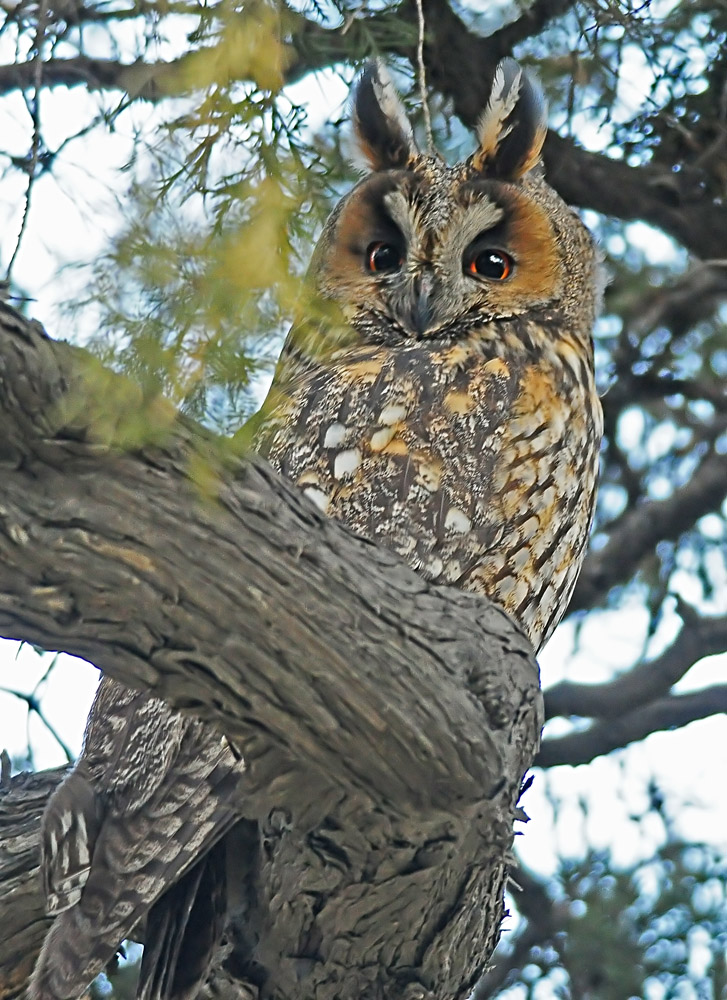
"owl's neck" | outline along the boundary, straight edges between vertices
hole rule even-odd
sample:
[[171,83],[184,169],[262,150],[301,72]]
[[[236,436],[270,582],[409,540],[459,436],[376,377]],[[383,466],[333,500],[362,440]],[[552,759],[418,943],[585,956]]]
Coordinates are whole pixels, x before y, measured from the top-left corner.
[[518,359],[523,363],[544,363],[556,366],[571,364],[575,354],[580,360],[578,375],[582,377],[584,360],[592,376],[593,368],[593,349],[590,329],[578,324],[565,322],[562,313],[549,309],[530,311],[527,316],[489,318],[468,316],[433,336],[414,340],[392,324],[390,317],[371,312],[358,316],[351,326],[358,336],[358,342],[341,338],[341,347],[383,346],[398,350],[406,347],[435,352],[460,344],[467,350],[475,350],[485,359],[503,358]]

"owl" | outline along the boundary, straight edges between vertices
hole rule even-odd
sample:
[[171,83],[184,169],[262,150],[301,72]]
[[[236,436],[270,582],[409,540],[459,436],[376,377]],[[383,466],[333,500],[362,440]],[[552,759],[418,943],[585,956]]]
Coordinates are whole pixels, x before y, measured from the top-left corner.
[[[426,579],[486,595],[510,613],[539,648],[564,614],[583,558],[593,507],[602,419],[594,383],[591,333],[599,298],[598,260],[588,231],[544,179],[538,158],[546,134],[545,104],[537,86],[509,59],[495,73],[491,95],[479,125],[475,153],[451,168],[436,155],[419,151],[403,107],[382,65],[366,68],[353,95],[353,124],[358,151],[369,172],[332,212],[313,256],[305,305],[286,342],[271,390],[251,432],[257,449],[320,508],[358,533],[396,551]],[[72,1000],[113,956],[120,941],[146,919],[140,998],[193,998],[206,972],[224,916],[224,838],[236,819],[243,763],[233,747],[210,726],[174,713],[161,702],[104,678],[92,712],[80,761],[52,797],[44,816],[42,869],[50,914],[57,914],[30,984],[29,1000]]]
[[375,63],[363,73],[353,99],[353,124],[359,152],[370,171],[338,205],[325,226],[310,267],[311,315],[296,323],[285,345],[257,435],[257,449],[326,513],[368,538],[393,549],[429,580],[486,595],[518,621],[538,649],[563,617],[583,559],[594,505],[602,416],[594,381],[592,331],[600,296],[599,265],[590,233],[544,179],[538,157],[547,131],[543,94],[511,59],[496,70],[490,98],[479,124],[477,149],[465,162],[449,167],[437,156],[419,151],[402,105],[384,69]]

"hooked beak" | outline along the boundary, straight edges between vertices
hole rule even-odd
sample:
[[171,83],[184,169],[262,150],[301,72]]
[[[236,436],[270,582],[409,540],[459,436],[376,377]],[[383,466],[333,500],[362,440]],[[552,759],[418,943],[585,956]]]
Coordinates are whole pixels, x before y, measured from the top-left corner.
[[432,271],[426,271],[413,279],[408,305],[402,317],[404,327],[416,338],[420,338],[436,326],[435,289],[435,279]]

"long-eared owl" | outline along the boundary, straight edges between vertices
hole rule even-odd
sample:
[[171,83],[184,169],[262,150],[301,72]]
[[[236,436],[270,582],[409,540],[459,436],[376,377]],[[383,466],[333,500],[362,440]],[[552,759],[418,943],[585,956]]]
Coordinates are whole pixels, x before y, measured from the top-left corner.
[[[382,67],[371,65],[361,77],[353,101],[354,132],[370,173],[340,202],[326,225],[312,261],[310,313],[292,329],[254,436],[259,450],[322,509],[361,534],[392,548],[428,579],[488,595],[519,621],[538,648],[564,614],[584,554],[594,500],[601,422],[593,375],[591,332],[599,297],[598,266],[589,233],[543,178],[538,156],[546,133],[544,103],[537,87],[509,59],[498,67],[471,158],[453,167],[418,149],[399,99]],[[147,920],[140,996],[148,1000],[192,998],[205,974],[224,915],[224,836],[236,819],[243,761],[221,735],[199,721],[172,712],[160,701],[104,678],[91,714],[80,761],[49,801],[43,821],[41,865],[50,913],[56,915],[30,983],[29,1000],[70,1000],[79,994],[141,920]]]
[[511,59],[497,68],[490,99],[478,127],[479,146],[466,162],[448,168],[439,157],[419,152],[403,108],[384,69],[374,64],[364,72],[354,96],[353,119],[360,152],[372,171],[338,204],[325,227],[310,268],[313,290],[328,307],[293,328],[284,349],[258,437],[258,449],[330,516],[401,554],[411,566],[431,580],[488,595],[522,624],[536,648],[543,644],[565,612],[584,555],[593,509],[602,419],[594,382],[591,333],[600,294],[597,259],[589,232],[543,178],[538,156],[547,131],[542,93]]

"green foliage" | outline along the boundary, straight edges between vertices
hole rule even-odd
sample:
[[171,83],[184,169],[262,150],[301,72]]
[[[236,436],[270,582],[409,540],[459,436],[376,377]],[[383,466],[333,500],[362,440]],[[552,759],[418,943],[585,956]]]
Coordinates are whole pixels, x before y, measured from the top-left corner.
[[[123,198],[123,222],[104,253],[94,262],[87,296],[68,304],[72,316],[90,308],[98,315],[97,331],[87,345],[106,365],[131,375],[147,398],[162,394],[184,411],[226,435],[238,428],[260,403],[260,380],[269,374],[298,302],[311,245],[340,188],[341,155],[336,142],[308,130],[306,109],[280,93],[286,57],[279,9],[261,2],[239,12],[233,4],[203,16],[192,36],[198,46],[164,82],[170,94],[186,94],[182,111],[174,101],[159,126],[154,150],[139,150],[128,170],[131,176]],[[239,84],[240,74],[250,78]]]

